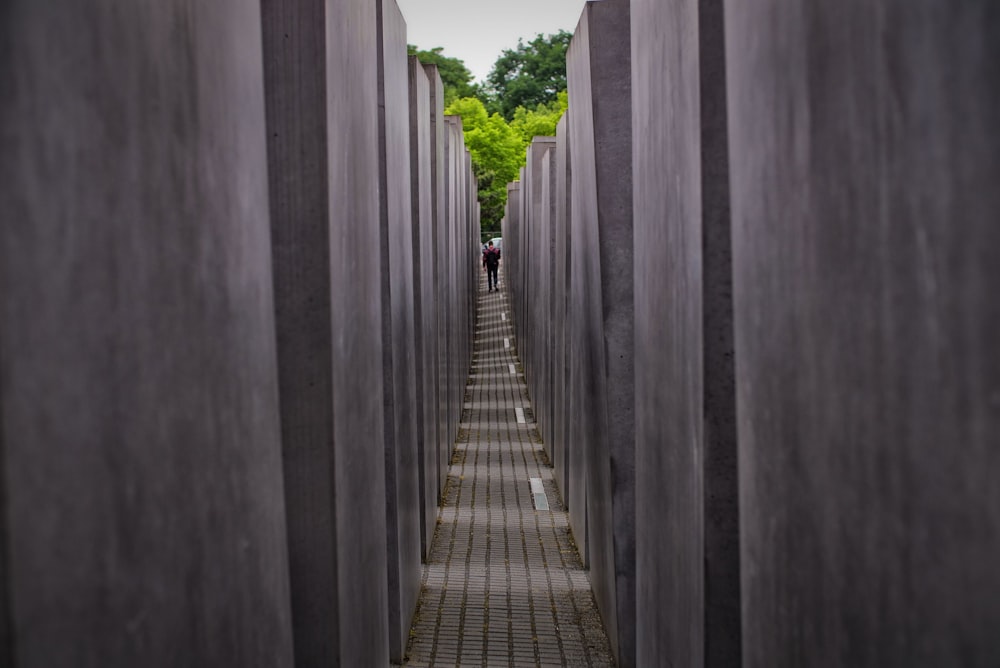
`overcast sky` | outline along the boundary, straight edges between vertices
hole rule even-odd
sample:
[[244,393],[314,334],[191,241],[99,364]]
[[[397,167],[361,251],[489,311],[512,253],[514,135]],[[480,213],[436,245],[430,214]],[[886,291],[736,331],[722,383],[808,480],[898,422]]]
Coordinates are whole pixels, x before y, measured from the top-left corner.
[[408,35],[407,42],[425,50],[441,46],[445,55],[463,60],[477,81],[483,81],[502,50],[516,47],[519,36],[529,42],[537,33],[552,34],[561,29],[573,33],[586,0],[396,0],[407,22]]

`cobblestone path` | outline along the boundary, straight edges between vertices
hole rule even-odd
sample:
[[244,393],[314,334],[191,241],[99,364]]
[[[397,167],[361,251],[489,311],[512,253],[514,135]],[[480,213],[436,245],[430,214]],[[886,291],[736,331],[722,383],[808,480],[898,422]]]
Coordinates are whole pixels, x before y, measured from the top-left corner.
[[[463,417],[448,476],[445,500],[439,519],[408,648],[406,666],[613,666],[608,640],[594,602],[588,575],[584,570],[534,420],[516,353],[505,292],[486,292],[485,274],[480,289],[480,307],[472,369],[465,395]],[[536,510],[530,478],[540,478],[550,510]]]

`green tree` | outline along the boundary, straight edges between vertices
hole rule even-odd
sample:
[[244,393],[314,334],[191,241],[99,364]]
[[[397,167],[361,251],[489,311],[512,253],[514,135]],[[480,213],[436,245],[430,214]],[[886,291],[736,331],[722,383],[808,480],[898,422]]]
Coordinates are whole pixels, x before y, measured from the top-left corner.
[[556,126],[568,107],[568,92],[564,90],[559,92],[555,102],[549,104],[541,103],[533,111],[520,106],[515,110],[510,125],[516,131],[520,134],[526,146],[530,143],[534,136],[554,136],[556,132]]
[[562,30],[552,35],[539,34],[527,44],[520,39],[516,48],[504,50],[487,77],[491,110],[498,111],[508,120],[512,120],[518,107],[534,110],[540,104],[555,104],[559,92],[566,90],[566,54],[572,35]]
[[442,81],[444,89],[444,103],[446,107],[457,99],[467,97],[477,97],[481,93],[478,85],[474,84],[472,75],[461,59],[444,56],[442,47],[435,47],[429,50],[420,50],[417,46],[407,44],[408,55],[416,55],[421,63],[437,65]]
[[462,116],[465,144],[470,153],[474,173],[478,182],[478,198],[481,209],[481,223],[484,233],[494,236],[499,232],[499,224],[504,212],[507,184],[517,179],[519,169],[524,163],[525,156],[524,151],[525,144],[520,133],[514,129],[498,113],[488,114],[481,100],[471,97],[456,100],[449,105],[444,113]]

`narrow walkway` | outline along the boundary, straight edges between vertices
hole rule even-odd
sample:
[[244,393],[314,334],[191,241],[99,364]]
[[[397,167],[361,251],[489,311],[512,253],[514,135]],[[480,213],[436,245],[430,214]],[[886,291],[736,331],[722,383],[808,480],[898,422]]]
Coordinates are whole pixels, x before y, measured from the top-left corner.
[[[411,634],[406,666],[612,666],[611,651],[591,592],[590,583],[569,530],[568,520],[535,424],[516,353],[505,292],[488,293],[483,275],[472,372],[466,390],[463,418],[448,477],[446,493]],[[540,478],[546,499],[533,496],[530,478]],[[536,511],[535,498],[550,509]]]

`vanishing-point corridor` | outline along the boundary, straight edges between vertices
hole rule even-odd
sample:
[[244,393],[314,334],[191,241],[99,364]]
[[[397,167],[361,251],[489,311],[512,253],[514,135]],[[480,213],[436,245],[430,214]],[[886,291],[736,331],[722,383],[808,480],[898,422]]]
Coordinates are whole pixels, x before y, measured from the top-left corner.
[[[591,593],[590,582],[569,529],[568,518],[552,478],[552,470],[542,446],[519,363],[504,291],[488,293],[483,279],[479,293],[480,304],[471,373],[466,390],[460,431],[448,475],[448,481],[410,640],[407,666],[568,666],[612,666],[610,647]],[[533,494],[532,479],[541,482],[545,498]]]

